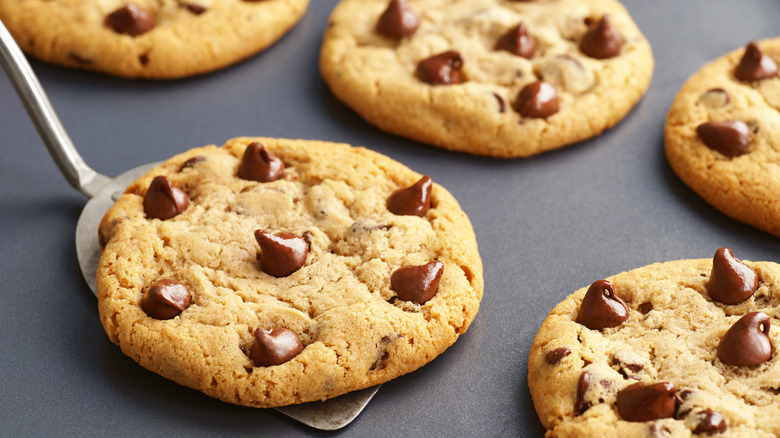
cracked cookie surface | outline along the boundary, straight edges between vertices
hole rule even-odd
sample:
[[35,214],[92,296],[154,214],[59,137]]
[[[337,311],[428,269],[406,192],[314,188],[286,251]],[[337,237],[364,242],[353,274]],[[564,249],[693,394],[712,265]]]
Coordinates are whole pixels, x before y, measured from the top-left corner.
[[[529,357],[528,383],[536,410],[550,437],[600,436],[607,437],[683,437],[688,436],[773,437],[780,434],[780,358],[778,352],[780,337],[780,265],[770,262],[742,262],[757,275],[757,287],[750,297],[738,304],[728,305],[714,301],[708,291],[713,289],[713,259],[692,259],[655,264],[621,273],[607,279],[614,288],[614,293],[629,309],[628,319],[616,326],[595,330],[577,322],[588,287],[580,289],[556,306],[543,323],[536,336]],[[766,313],[771,324],[767,335],[775,350],[769,359],[755,366],[732,366],[721,361],[718,349],[725,334],[742,316],[755,311]],[[620,392],[636,382],[672,384],[676,393],[671,411],[654,419],[628,421],[621,417]]]
[[[103,249],[98,270],[98,294],[100,319],[110,339],[139,364],[165,377],[225,401],[253,407],[270,407],[330,398],[354,390],[376,385],[414,370],[434,359],[465,332],[477,313],[483,289],[482,267],[472,226],[454,198],[439,184],[431,185],[431,208],[422,216],[396,215],[387,210],[386,199],[396,190],[411,185],[421,177],[398,162],[366,149],[325,142],[260,138],[236,138],[221,147],[211,146],[194,149],[173,157],[133,183],[104,217],[98,230]],[[263,272],[255,230],[303,236],[309,247],[304,265],[287,276],[274,277]],[[404,265],[422,265],[434,260],[444,267],[435,295],[423,304],[400,300],[391,287],[391,274]],[[303,351],[281,365],[259,366],[250,359],[257,329],[279,327],[298,335]],[[146,290],[161,279],[181,283],[191,292],[191,304],[177,316],[165,320],[149,317],[140,304]],[[166,220],[148,219],[142,202],[150,185],[160,174],[188,196],[190,202],[179,214]],[[258,142],[285,164],[283,177],[270,182],[254,182],[236,176],[247,145]]]
[[[5,0],[0,3],[0,18],[23,50],[41,60],[68,67],[84,69],[125,77],[160,78],[175,78],[204,73],[228,66],[265,49],[287,32],[303,15],[308,5],[308,0],[103,0]],[[107,18],[114,13],[113,19]]]
[[[648,88],[653,70],[653,59],[650,46],[623,6],[614,0],[503,1],[499,0],[408,0],[408,8],[418,17],[419,25],[412,34],[399,38],[385,36],[378,31],[378,21],[388,7],[388,0],[343,0],[333,11],[324,38],[320,60],[321,73],[334,94],[369,122],[386,131],[443,148],[475,154],[502,157],[524,157],[596,136],[624,118]],[[586,54],[579,48],[584,36],[605,14],[623,43],[615,57],[597,59]],[[526,86],[540,80],[550,84],[557,94],[558,112],[524,112],[525,116],[515,109],[520,91]],[[445,78],[449,85],[431,85],[429,72],[442,72],[434,67],[421,74],[417,66],[428,57],[451,52],[460,54],[453,67],[459,74]],[[535,43],[522,43],[518,54],[497,48],[498,41],[521,22]]]
[[[665,131],[665,151],[671,166],[680,179],[711,205],[732,218],[780,237],[780,200],[777,195],[780,191],[780,141],[776,134],[780,129],[780,78],[775,74],[769,77],[737,78],[737,69],[748,50],[744,46],[708,64],[688,79],[676,96],[667,116]],[[727,131],[715,132],[708,137],[725,139],[709,148],[698,128],[709,122],[721,123],[730,122],[742,127],[741,139],[733,138],[729,140]],[[774,64],[780,61],[780,38],[758,42],[757,47]]]

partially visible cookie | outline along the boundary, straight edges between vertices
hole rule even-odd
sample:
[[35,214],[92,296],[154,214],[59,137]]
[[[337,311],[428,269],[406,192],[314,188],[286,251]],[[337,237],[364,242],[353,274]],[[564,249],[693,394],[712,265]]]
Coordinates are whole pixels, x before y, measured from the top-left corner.
[[230,65],[265,49],[287,32],[304,15],[309,0],[57,0],[3,0],[0,4],[0,18],[23,50],[41,60],[69,67],[85,69],[119,76],[137,78],[176,78],[208,72]]
[[343,0],[333,11],[324,37],[320,61],[321,73],[335,95],[371,123],[386,131],[447,149],[497,157],[525,157],[596,136],[625,117],[648,88],[654,66],[650,45],[621,4],[613,0],[558,0],[548,1],[456,0]]
[[687,81],[676,96],[667,116],[665,131],[665,149],[669,162],[680,179],[711,205],[732,218],[780,236],[780,139],[776,134],[780,129],[780,81],[777,64],[780,60],[780,38],[748,44],[706,65]]
[[770,262],[739,261],[727,248],[720,248],[712,259],[682,260],[655,264],[621,273],[576,291],[553,309],[537,333],[529,357],[528,383],[536,410],[550,437],[680,437],[689,436],[774,437],[780,435],[780,335],[778,326],[780,311],[780,265]]
[[102,250],[97,276],[100,319],[110,339],[139,364],[172,380],[228,402],[255,407],[270,407],[325,399],[387,381],[425,365],[451,345],[467,329],[477,313],[483,289],[482,266],[471,224],[453,197],[437,183],[376,152],[335,143],[264,138],[236,138],[221,147],[211,146],[194,149],[173,157],[133,183],[104,217],[98,229]]

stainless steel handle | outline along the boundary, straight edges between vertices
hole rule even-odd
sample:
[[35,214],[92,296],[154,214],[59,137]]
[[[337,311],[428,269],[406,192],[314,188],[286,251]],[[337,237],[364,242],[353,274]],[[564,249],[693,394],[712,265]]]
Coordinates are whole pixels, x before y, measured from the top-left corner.
[[33,71],[22,52],[2,22],[0,22],[0,63],[8,76],[17,92],[47,149],[61,172],[69,183],[83,194],[90,198],[109,182],[110,178],[98,173],[89,167],[81,157],[67,134]]

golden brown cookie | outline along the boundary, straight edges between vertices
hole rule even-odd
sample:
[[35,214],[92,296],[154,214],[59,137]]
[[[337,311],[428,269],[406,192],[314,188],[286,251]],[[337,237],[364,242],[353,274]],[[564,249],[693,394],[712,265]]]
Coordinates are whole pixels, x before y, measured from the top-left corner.
[[124,77],[159,78],[176,78],[208,72],[230,65],[265,49],[287,32],[304,15],[309,0],[57,0],[3,0],[0,4],[0,18],[23,50],[41,60],[69,67],[85,69]]
[[576,291],[553,309],[537,333],[529,357],[528,382],[536,410],[550,437],[678,437],[693,436],[772,437],[780,435],[780,333],[778,326],[780,311],[780,265],[772,262],[739,261],[727,248],[720,248],[712,259],[681,260],[655,264],[621,273]]
[[665,131],[665,146],[668,159],[676,174],[703,199],[728,216],[779,236],[780,232],[780,140],[776,134],[780,129],[780,79],[777,74],[777,64],[780,60],[780,39],[772,39],[746,45],[706,65],[686,82],[677,95],[668,113]]
[[221,147],[211,146],[194,149],[173,157],[133,183],[104,217],[99,229],[102,252],[97,277],[100,318],[109,337],[142,366],[179,383],[231,403],[257,407],[270,407],[325,399],[390,380],[421,367],[449,347],[467,329],[477,313],[483,289],[482,267],[472,226],[454,198],[443,187],[376,152],[335,143],[264,138],[236,138]]
[[504,1],[500,0],[343,0],[333,11],[324,37],[320,61],[321,73],[335,95],[371,123],[384,130],[447,149],[497,157],[524,157],[596,136],[625,117],[648,88],[653,70],[653,58],[650,46],[620,2],[609,0]]

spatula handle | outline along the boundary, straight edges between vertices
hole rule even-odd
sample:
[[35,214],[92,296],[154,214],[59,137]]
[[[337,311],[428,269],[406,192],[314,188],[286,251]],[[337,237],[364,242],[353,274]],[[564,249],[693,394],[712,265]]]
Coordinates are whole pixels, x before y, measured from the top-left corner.
[[0,63],[11,81],[27,111],[47,149],[63,175],[72,186],[88,197],[92,197],[99,189],[109,182],[109,178],[96,172],[87,165],[79,154],[62,125],[38,80],[22,52],[2,22],[0,22]]

